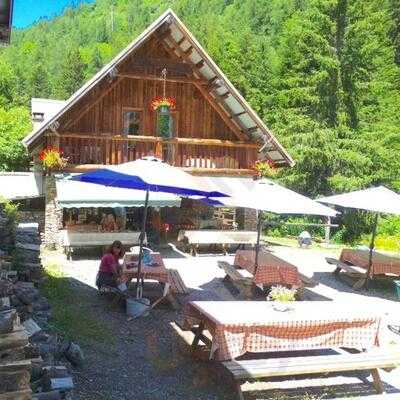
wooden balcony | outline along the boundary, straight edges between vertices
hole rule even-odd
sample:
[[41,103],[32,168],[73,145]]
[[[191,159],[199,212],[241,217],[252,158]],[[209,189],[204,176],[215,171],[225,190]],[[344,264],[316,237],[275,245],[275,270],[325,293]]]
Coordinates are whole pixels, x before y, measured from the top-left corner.
[[224,172],[239,175],[245,175],[252,174],[252,169],[258,157],[258,144],[249,142],[237,142],[214,139],[182,138],[175,138],[167,140],[154,136],[125,136],[105,135],[61,134],[59,138],[59,146],[68,160],[70,170],[85,170],[98,168],[104,165],[112,165],[135,160],[150,155],[158,157],[175,166],[184,168],[192,172],[217,173]]

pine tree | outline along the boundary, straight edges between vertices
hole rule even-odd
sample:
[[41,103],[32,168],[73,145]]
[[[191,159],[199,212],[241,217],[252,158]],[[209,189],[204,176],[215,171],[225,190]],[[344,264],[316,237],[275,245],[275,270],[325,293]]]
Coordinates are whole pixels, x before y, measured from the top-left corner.
[[60,97],[65,98],[69,97],[77,90],[81,87],[84,81],[85,71],[86,66],[83,61],[79,51],[79,49],[73,49],[69,50],[61,67],[61,72],[59,84],[59,91]]

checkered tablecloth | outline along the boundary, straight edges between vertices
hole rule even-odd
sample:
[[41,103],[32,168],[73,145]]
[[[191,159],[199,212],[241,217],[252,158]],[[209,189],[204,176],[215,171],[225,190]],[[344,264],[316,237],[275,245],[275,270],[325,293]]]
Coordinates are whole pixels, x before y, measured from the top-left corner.
[[201,322],[211,334],[213,343],[212,350],[214,359],[221,360],[230,360],[249,352],[289,351],[334,348],[342,347],[364,349],[379,345],[379,335],[380,317],[372,315],[361,308],[357,311],[349,311],[345,303],[329,302],[297,302],[293,303],[294,310],[283,312],[275,311],[272,302],[258,301],[201,301],[188,303],[185,309],[185,326],[190,327]]
[[[400,258],[393,257],[379,253],[374,251],[372,258],[372,275],[386,274],[389,273],[394,274],[400,276]],[[361,267],[367,269],[369,264],[369,250],[343,249],[340,257],[340,261],[349,263],[353,265]]]
[[[168,271],[165,266],[162,257],[158,252],[151,254],[153,264],[154,262],[158,266],[150,266],[142,265],[141,274],[145,280],[146,279],[155,280],[162,283],[167,283],[169,280]],[[123,268],[122,272],[123,280],[127,282],[133,279],[136,279],[138,274],[137,272],[137,268],[127,269],[126,265],[130,260],[130,253],[127,253],[124,257]]]
[[[302,282],[299,276],[297,268],[291,264],[270,253],[264,251],[260,251],[258,261],[258,266],[254,280],[254,284],[277,285],[275,284],[288,285],[298,287],[302,286]],[[247,270],[254,275],[255,263],[255,250],[239,250],[236,252],[234,264]]]

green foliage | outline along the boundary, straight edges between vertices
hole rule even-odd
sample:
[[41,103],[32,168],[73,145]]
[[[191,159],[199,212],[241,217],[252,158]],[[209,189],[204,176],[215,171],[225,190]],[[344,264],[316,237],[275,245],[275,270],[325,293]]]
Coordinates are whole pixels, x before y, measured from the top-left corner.
[[13,107],[8,110],[4,108],[0,107],[0,171],[17,171],[26,170],[29,164],[28,154],[22,144],[21,141],[31,129],[30,114],[28,108],[18,106],[17,107]]
[[[173,8],[230,79],[269,126],[296,161],[296,166],[279,172],[275,178],[294,189],[309,196],[326,195],[382,184],[400,191],[400,112],[400,0],[207,0],[199,2],[188,0],[98,0],[91,4],[68,9],[61,16],[49,21],[42,21],[27,29],[14,31],[11,47],[0,49],[0,108],[7,111],[21,105],[27,106],[31,96],[45,96],[64,99],[68,97],[169,7]],[[368,220],[356,221],[354,215],[343,219],[345,226],[336,236],[355,241],[368,227]],[[7,152],[6,158],[0,138],[0,169],[9,169],[21,164],[22,150]],[[21,129],[12,127],[11,131],[20,134]],[[110,19],[112,3],[114,19]],[[14,121],[12,125],[19,125],[22,121]]]
[[41,288],[44,294],[48,299],[52,307],[53,315],[52,321],[55,329],[59,330],[68,338],[72,340],[79,340],[83,342],[93,341],[112,341],[109,329],[101,324],[95,317],[86,313],[81,304],[91,299],[81,299],[82,294],[77,290],[71,290],[72,288],[67,277],[62,273],[62,267],[59,262],[50,259],[45,261],[44,265],[46,278]]

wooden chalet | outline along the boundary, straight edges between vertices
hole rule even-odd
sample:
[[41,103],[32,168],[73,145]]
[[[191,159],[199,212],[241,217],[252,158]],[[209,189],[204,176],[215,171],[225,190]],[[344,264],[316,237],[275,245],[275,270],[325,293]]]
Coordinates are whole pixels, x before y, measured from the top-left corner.
[[[22,141],[36,161],[41,150],[49,146],[59,148],[68,159],[68,165],[63,172],[80,172],[134,160],[150,155],[154,155],[173,165],[193,173],[212,176],[219,175],[234,177],[252,176],[256,160],[269,160],[279,167],[291,166],[294,162],[274,136],[171,9],[162,15],[135,40],[65,102],[58,102],[48,115],[40,110],[33,110],[36,129]],[[175,108],[165,115],[150,108],[152,100],[158,96],[174,97],[176,104]]]

